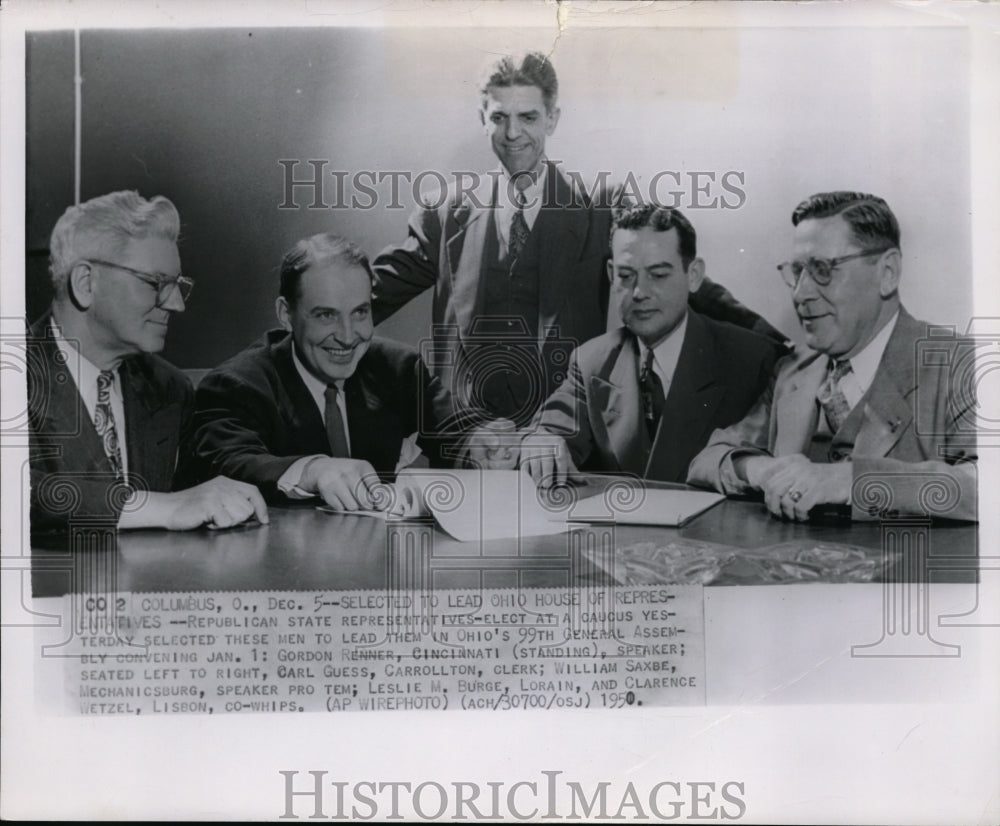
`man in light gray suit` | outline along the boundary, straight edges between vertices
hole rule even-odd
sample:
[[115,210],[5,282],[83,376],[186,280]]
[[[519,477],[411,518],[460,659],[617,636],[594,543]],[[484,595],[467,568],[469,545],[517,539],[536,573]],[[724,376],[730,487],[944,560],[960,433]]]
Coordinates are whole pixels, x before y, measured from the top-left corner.
[[[915,320],[900,303],[898,292],[902,263],[898,222],[885,201],[873,195],[851,192],[818,193],[799,204],[793,214],[795,257],[779,266],[807,338],[808,352],[780,363],[770,387],[741,422],[716,432],[691,465],[688,483],[711,486],[727,494],[762,493],[768,509],[776,516],[805,521],[815,506],[849,506],[854,519],[876,518],[888,511],[904,514],[925,514],[933,503],[935,515],[964,520],[976,520],[975,443],[968,424],[975,408],[974,395],[956,386],[953,368],[962,361],[956,354],[963,343],[953,338],[934,343],[937,350],[953,351],[945,359],[918,359],[920,344],[928,340],[928,324]],[[927,499],[927,484],[938,485],[940,496]]]

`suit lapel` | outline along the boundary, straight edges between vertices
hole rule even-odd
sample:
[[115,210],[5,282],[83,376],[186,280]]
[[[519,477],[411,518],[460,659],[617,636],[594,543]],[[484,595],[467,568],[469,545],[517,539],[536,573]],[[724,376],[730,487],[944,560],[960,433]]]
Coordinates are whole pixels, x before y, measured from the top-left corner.
[[593,421],[602,421],[606,432],[606,443],[617,461],[620,470],[641,475],[645,466],[649,442],[648,435],[644,427],[638,379],[638,366],[635,339],[622,329],[620,342],[610,353],[604,369],[590,378],[591,415]]
[[545,331],[557,325],[562,307],[573,290],[574,263],[579,260],[589,224],[589,211],[573,191],[568,182],[553,163],[548,163],[544,201],[535,225],[541,244],[540,257],[539,310],[538,329],[541,336],[546,335]]
[[370,365],[363,357],[356,371],[345,383],[345,397],[352,457],[366,460],[383,476],[391,475],[397,463],[401,447],[400,424],[395,413],[387,407],[379,391],[379,377],[371,372]]
[[916,386],[914,361],[916,356],[914,342],[925,334],[922,326],[901,308],[896,327],[890,337],[871,385],[861,402],[864,406],[864,417],[853,450],[860,455],[875,457],[885,457],[912,422],[914,416],[911,396]]
[[292,350],[292,335],[288,334],[277,342],[268,346],[272,347],[275,366],[279,376],[281,386],[288,393],[287,414],[291,420],[290,431],[296,435],[296,440],[303,445],[325,445],[325,451],[330,452],[329,441],[321,412],[316,401],[303,381],[294,364]]
[[445,244],[447,259],[446,264],[451,279],[452,301],[459,330],[463,333],[469,331],[481,305],[481,288],[484,283],[484,269],[488,264],[483,253],[491,223],[489,219],[495,196],[496,176],[487,176],[471,196],[455,206],[444,229],[446,236]]
[[777,433],[773,450],[775,456],[806,452],[817,426],[817,392],[826,375],[828,359],[821,354],[811,351],[805,358],[796,365],[785,386],[774,400]]
[[143,480],[143,485],[156,490],[169,489],[177,459],[176,455],[166,455],[163,447],[176,437],[179,418],[172,408],[177,404],[176,400],[167,398],[145,375],[141,362],[136,357],[123,361],[120,369],[128,458],[129,475]]
[[690,454],[690,445],[705,441],[708,434],[704,432],[714,418],[716,410],[725,393],[725,387],[717,381],[714,343],[704,322],[695,312],[689,312],[687,327],[675,371],[665,400],[664,409],[646,469],[645,477],[669,481],[685,478]]
[[54,434],[67,437],[58,439],[61,452],[58,464],[65,467],[86,469],[90,471],[110,474],[112,470],[96,430],[72,376],[59,355],[59,351],[46,322],[45,329],[37,328],[40,339],[40,354],[45,364],[40,366],[45,386],[40,392],[38,397],[43,410],[42,422],[37,429],[41,434]]

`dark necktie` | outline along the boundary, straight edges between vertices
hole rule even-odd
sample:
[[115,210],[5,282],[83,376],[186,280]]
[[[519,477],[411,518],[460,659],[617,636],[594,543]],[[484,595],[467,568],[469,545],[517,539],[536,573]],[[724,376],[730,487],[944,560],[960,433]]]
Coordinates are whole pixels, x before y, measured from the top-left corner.
[[840,429],[850,414],[851,408],[840,386],[841,379],[852,371],[850,360],[831,360],[827,377],[821,386],[817,394],[817,398],[822,406],[832,433],[836,434]]
[[335,384],[328,386],[325,392],[325,423],[332,458],[349,458],[350,454],[342,415],[337,400],[339,389]]
[[110,391],[114,381],[114,371],[106,370],[99,373],[97,380],[97,400],[94,413],[95,419],[95,428],[116,479],[123,480],[123,468],[117,430],[113,411],[110,399]]
[[516,195],[516,208],[510,226],[509,252],[508,257],[511,272],[513,272],[527,239],[529,231],[524,215],[525,198],[523,193],[518,191]]
[[654,440],[664,406],[664,394],[661,380],[653,368],[654,352],[649,348],[643,361],[640,372],[640,385],[645,423],[651,440]]

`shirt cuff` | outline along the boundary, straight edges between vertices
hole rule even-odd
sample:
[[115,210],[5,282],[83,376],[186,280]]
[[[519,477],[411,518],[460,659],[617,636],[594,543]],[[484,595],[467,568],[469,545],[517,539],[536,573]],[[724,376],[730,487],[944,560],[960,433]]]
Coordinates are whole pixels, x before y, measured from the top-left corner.
[[763,451],[740,448],[735,448],[725,455],[720,466],[720,480],[722,492],[728,495],[740,495],[750,493],[756,489],[736,473],[735,460],[743,457],[760,456],[770,455]]
[[321,453],[313,456],[302,457],[291,464],[278,480],[277,485],[278,490],[290,499],[306,499],[314,497],[316,494],[308,492],[299,487],[302,474],[307,464],[316,458],[325,458]]

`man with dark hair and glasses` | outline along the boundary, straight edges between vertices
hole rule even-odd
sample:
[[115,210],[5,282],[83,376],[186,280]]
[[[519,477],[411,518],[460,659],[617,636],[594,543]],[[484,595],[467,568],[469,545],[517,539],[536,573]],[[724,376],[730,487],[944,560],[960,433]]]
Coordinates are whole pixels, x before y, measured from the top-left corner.
[[267,507],[255,486],[220,477],[186,490],[176,490],[178,460],[183,458],[193,419],[193,388],[182,372],[155,354],[163,349],[171,313],[183,312],[194,283],[181,275],[178,249],[179,217],[174,204],[160,195],[148,201],[130,190],[101,196],[66,210],[56,224],[50,242],[50,268],[55,294],[50,308],[31,328],[27,338],[29,419],[31,431],[31,528],[63,530],[75,519],[93,520],[119,528],[160,528],[231,527],[254,516],[266,523]]
[[932,476],[943,481],[952,492],[946,517],[969,520],[976,519],[975,449],[962,422],[972,415],[976,399],[953,388],[951,371],[918,356],[918,343],[928,339],[928,324],[915,320],[900,303],[898,288],[903,269],[898,222],[883,198],[856,192],[819,193],[800,203],[791,216],[794,229],[793,258],[777,267],[789,289],[810,350],[780,363],[771,386],[741,422],[713,433],[708,445],[692,462],[688,480],[732,495],[760,491],[769,510],[776,516],[805,521],[816,506],[843,506],[856,519],[879,517],[882,506],[861,496],[865,483],[882,480],[891,492],[891,511],[922,516],[927,512],[923,487]]

